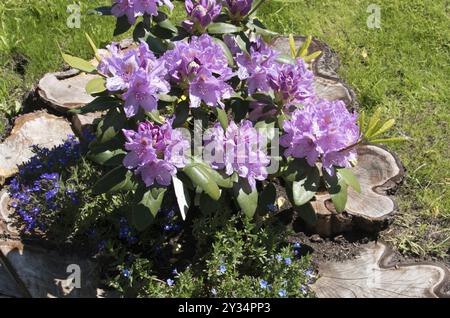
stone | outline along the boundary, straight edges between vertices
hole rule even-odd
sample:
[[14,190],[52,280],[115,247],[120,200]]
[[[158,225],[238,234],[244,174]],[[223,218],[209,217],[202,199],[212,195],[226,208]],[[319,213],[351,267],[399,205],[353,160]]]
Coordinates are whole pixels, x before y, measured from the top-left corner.
[[94,113],[80,114],[74,114],[71,119],[73,127],[74,130],[77,135],[82,136],[85,129],[90,129],[90,128],[95,120],[99,118],[103,115],[103,112],[92,112]]
[[4,183],[6,179],[18,172],[17,166],[29,160],[33,155],[30,146],[37,145],[44,147],[51,148],[62,143],[66,139],[68,135],[73,134],[70,124],[66,119],[49,114],[45,111],[37,111],[37,112],[26,114],[19,117],[15,120],[15,124],[10,136],[5,139],[0,145],[0,185]]

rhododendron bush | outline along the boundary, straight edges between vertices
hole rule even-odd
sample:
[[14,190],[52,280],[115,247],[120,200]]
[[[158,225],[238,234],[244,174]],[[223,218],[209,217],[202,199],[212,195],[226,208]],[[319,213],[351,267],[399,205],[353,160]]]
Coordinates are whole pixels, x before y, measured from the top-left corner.
[[110,167],[110,171],[97,182],[94,188],[95,193],[133,191],[135,200],[131,219],[137,228],[144,229],[151,224],[163,201],[171,198],[177,202],[183,218],[206,201],[198,198],[204,193],[217,202],[226,192],[233,200],[227,202],[251,218],[258,212],[270,209],[276,201],[275,183],[282,185],[292,203],[307,222],[314,222],[315,215],[310,202],[318,191],[329,191],[337,212],[345,210],[348,186],[360,192],[360,187],[350,168],[357,164],[356,146],[368,140],[377,141],[377,137],[392,126],[392,122],[381,123],[376,114],[364,128],[364,119],[349,111],[343,101],[328,101],[317,96],[310,64],[321,52],[306,56],[308,41],[298,51],[291,37],[292,56],[285,56],[270,45],[277,34],[267,29],[256,17],[256,11],[264,1],[240,0],[188,0],[184,2],[187,18],[177,25],[168,20],[175,3],[168,0],[114,0],[110,10],[102,9],[102,14],[111,14],[117,17],[115,36],[133,29],[134,44],[124,50],[118,43],[111,43],[106,50],[98,50],[88,36],[99,66],[63,53],[66,62],[82,71],[100,75],[87,85],[87,91],[97,98],[76,112],[104,111],[104,115],[96,125],[96,138],[90,143],[88,157],[95,162]]

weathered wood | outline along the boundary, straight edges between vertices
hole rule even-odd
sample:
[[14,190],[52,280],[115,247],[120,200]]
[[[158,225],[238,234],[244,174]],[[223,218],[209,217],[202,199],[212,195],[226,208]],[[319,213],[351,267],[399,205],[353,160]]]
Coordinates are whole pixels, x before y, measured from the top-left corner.
[[[336,72],[339,67],[339,59],[336,53],[325,43],[315,38],[314,37],[308,50],[308,54],[318,51],[323,52],[320,56],[311,62],[311,68],[315,75],[315,90],[318,97],[330,100],[340,100],[344,101],[349,109],[357,109],[357,102],[353,90],[344,83],[339,77]],[[280,36],[273,41],[272,46],[278,50],[283,54],[290,55],[290,46],[288,37],[284,36]],[[307,37],[301,36],[294,37],[297,48],[301,46]]]
[[311,287],[319,298],[424,298],[447,297],[450,296],[443,293],[442,289],[449,280],[449,272],[447,268],[440,264],[425,263],[407,264],[395,264],[391,262],[392,252],[385,244],[372,242],[363,247],[360,254],[357,258],[343,262],[332,262],[319,265],[319,278]]
[[387,226],[391,220],[392,216],[396,209],[395,201],[388,195],[394,191],[402,181],[404,176],[404,170],[401,164],[392,153],[378,146],[372,145],[365,145],[357,147],[358,159],[357,165],[352,169],[359,181],[361,186],[361,193],[358,193],[349,187],[348,194],[348,199],[345,212],[339,213],[336,212],[330,197],[329,193],[321,193],[317,194],[312,204],[317,214],[318,221],[312,226],[308,226],[309,230],[324,236],[332,236],[343,233],[356,230],[361,230],[367,232],[376,232],[381,230]]
[[0,186],[6,179],[14,174],[18,171],[16,166],[30,159],[33,154],[30,147],[32,145],[37,145],[50,148],[61,143],[66,139],[69,134],[74,134],[68,121],[63,118],[48,114],[45,110],[32,113],[26,114],[19,117],[15,120],[15,124],[10,136],[5,139],[0,145]]

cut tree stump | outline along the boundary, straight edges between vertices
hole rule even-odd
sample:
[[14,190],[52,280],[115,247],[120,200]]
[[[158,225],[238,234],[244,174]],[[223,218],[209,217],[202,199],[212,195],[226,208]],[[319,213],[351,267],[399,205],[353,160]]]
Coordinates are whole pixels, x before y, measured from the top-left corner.
[[70,123],[66,119],[49,114],[45,111],[38,111],[33,113],[29,113],[18,117],[15,121],[14,127],[11,132],[10,136],[5,139],[0,145],[0,186],[4,183],[6,179],[18,172],[17,166],[29,160],[33,155],[30,146],[35,145],[51,148],[62,143],[68,136],[73,133]]
[[449,271],[444,265],[428,263],[404,264],[395,264],[391,262],[393,253],[385,244],[372,242],[363,247],[360,254],[357,258],[341,262],[331,262],[319,265],[319,278],[311,287],[319,298],[425,298],[450,297],[444,293],[443,289],[449,281]]
[[339,214],[335,211],[334,206],[328,193],[317,194],[314,201],[311,202],[317,214],[317,222],[313,225],[307,225],[310,231],[314,232],[327,237],[351,231],[360,231],[372,233],[377,232],[383,229],[389,224],[396,209],[395,203],[389,194],[393,193],[402,181],[404,177],[404,171],[403,167],[397,158],[390,152],[378,146],[372,145],[365,145],[357,147],[358,160],[357,165],[352,169],[359,181],[361,186],[361,193],[358,193],[349,186],[348,193],[348,198],[345,211]]
[[[317,39],[313,38],[310,46],[308,50],[308,55],[317,51],[323,52],[320,56],[311,62],[311,68],[315,75],[315,84],[316,94],[320,97],[331,101],[340,100],[344,101],[349,109],[353,110],[357,108],[357,103],[354,91],[345,83],[340,78],[337,74],[337,70],[339,67],[339,59],[336,53],[325,43]],[[283,54],[291,56],[290,49],[289,38],[286,36],[279,36],[272,42],[272,46]],[[301,46],[307,37],[301,36],[294,37],[297,48]]]

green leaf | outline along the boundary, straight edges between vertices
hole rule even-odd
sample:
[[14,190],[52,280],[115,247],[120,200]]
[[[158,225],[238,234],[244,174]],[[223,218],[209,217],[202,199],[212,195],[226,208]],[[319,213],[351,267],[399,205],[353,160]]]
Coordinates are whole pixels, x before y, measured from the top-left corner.
[[341,169],[337,169],[337,172],[342,179],[357,192],[360,193],[361,193],[361,187],[359,182],[357,178],[354,174],[352,170],[349,168],[339,168]]
[[304,62],[308,63],[309,62],[319,57],[322,53],[322,51],[317,51],[303,58]]
[[238,182],[234,184],[234,195],[236,199],[239,206],[248,218],[253,218],[258,206],[258,193],[256,189],[252,189],[248,183],[247,179],[239,178]]
[[394,126],[395,122],[395,119],[391,119],[387,121],[376,131],[376,132],[371,135],[371,138],[378,136],[384,133]]
[[295,60],[291,57],[287,55],[280,54],[276,59],[277,62],[284,64],[289,64],[294,65],[296,64]]
[[133,173],[129,170],[122,166],[119,166],[110,171],[96,182],[93,188],[93,194],[111,193],[115,193],[121,191],[127,191],[135,189],[136,185],[133,178]]
[[120,16],[122,17],[117,18],[115,29],[113,35],[116,36],[120,35],[128,31],[132,26],[128,21],[128,19],[126,15]]
[[190,197],[189,192],[187,188],[182,181],[175,176],[172,176],[172,181],[177,202],[183,220],[187,219],[186,218],[186,215],[189,209],[190,203]]
[[265,120],[257,122],[254,126],[254,128],[258,129],[258,131],[261,135],[265,134],[267,142],[268,142],[274,139],[277,132],[275,128],[276,124],[276,119],[274,118],[269,118]]
[[365,129],[365,112],[363,109],[359,114],[358,121],[358,125],[360,129],[361,133],[364,133]]
[[233,186],[233,181],[231,176],[227,176],[224,172],[215,170],[211,168],[208,164],[207,164],[203,162],[199,163],[208,173],[217,185],[224,188],[232,188]]
[[288,182],[300,181],[301,180],[305,177],[309,170],[313,168],[307,163],[306,159],[302,159],[297,158],[293,159],[289,159],[286,166],[281,170],[283,179]]
[[94,112],[99,112],[104,111],[111,108],[120,106],[122,102],[119,100],[115,98],[108,96],[100,96],[95,99],[91,102],[80,108],[76,109],[69,110],[68,112],[74,114],[84,114]]
[[234,66],[234,59],[232,54],[229,48],[222,40],[217,38],[213,38],[214,42],[220,46],[221,47],[224,54],[227,59],[229,67],[230,66]]
[[165,194],[167,190],[165,187],[153,186],[151,188],[147,188],[141,184],[136,192],[137,204],[133,208],[132,212],[133,218],[133,223],[138,230],[142,231],[146,229],[150,225],[151,225],[159,210],[161,206]]
[[182,171],[193,181],[194,185],[198,186],[204,190],[211,198],[217,201],[220,198],[221,194],[220,190],[217,184],[213,179],[209,173],[200,165],[195,163],[186,166]]
[[307,224],[311,225],[315,225],[317,221],[317,216],[315,211],[310,202],[307,203],[299,207],[294,208],[297,212],[299,217],[304,220]]
[[146,117],[147,117],[152,121],[159,124],[163,124],[164,123],[160,116],[160,114],[158,110],[154,110],[153,112],[147,112],[145,113]]
[[172,124],[173,128],[182,127],[189,118],[190,109],[187,101],[183,101],[183,102],[178,103],[175,109],[175,118]]
[[325,184],[327,189],[330,194],[333,203],[337,212],[340,213],[344,211],[346,206],[347,198],[347,194],[348,186],[344,179],[338,176],[337,174],[333,176],[328,175],[324,170],[324,174]]
[[226,130],[228,127],[228,117],[226,112],[222,108],[216,107],[214,110],[219,121],[223,129]]
[[308,52],[308,50],[312,41],[312,37],[313,36],[309,35],[299,48],[296,55],[298,57],[305,57]]
[[116,137],[121,131],[125,127],[126,119],[123,114],[121,114],[117,108],[111,108],[99,123],[97,126],[97,134],[96,132],[97,137],[96,141],[99,143],[104,143]]
[[261,214],[266,214],[268,210],[268,206],[270,205],[274,205],[277,198],[277,192],[275,187],[273,183],[269,183],[263,190],[260,194],[258,200],[258,204],[257,211]]
[[81,58],[70,55],[69,54],[61,53],[64,60],[70,67],[74,68],[87,73],[92,73],[96,71],[96,67],[94,66],[89,62]]
[[402,142],[410,140],[410,138],[406,137],[394,137],[390,138],[376,139],[371,139],[370,142],[373,143],[391,143]]
[[380,120],[381,113],[381,109],[379,107],[371,117],[369,121],[369,123],[367,129],[364,134],[367,138],[370,138],[372,133],[374,132],[376,127]]
[[219,22],[215,23],[211,23],[206,29],[208,33],[213,34],[227,34],[239,32],[243,29],[242,28],[228,23]]
[[158,55],[164,54],[167,49],[167,47],[163,41],[159,38],[149,32],[146,35],[146,42],[149,46],[149,49]]
[[86,85],[86,92],[91,95],[97,94],[102,92],[106,91],[106,82],[105,78],[101,77],[100,77],[90,80]]
[[122,162],[126,154],[126,152],[122,149],[118,149],[114,150],[94,151],[89,151],[87,154],[88,159],[89,159],[101,165],[108,166],[115,166],[122,165]]
[[294,38],[293,34],[289,34],[289,38],[290,48],[291,55],[294,59],[296,56],[296,47]]
[[311,200],[315,195],[319,187],[320,183],[320,174],[318,168],[314,168],[309,170],[307,174],[302,180],[298,181],[294,181],[292,184],[292,191],[293,203],[297,206],[301,206],[305,204]]
[[101,58],[98,52],[98,49],[95,44],[91,37],[90,37],[88,33],[85,32],[85,35],[92,49],[96,59],[99,63],[101,60]]

